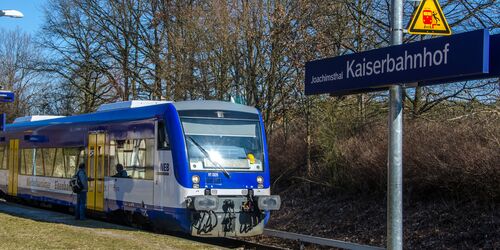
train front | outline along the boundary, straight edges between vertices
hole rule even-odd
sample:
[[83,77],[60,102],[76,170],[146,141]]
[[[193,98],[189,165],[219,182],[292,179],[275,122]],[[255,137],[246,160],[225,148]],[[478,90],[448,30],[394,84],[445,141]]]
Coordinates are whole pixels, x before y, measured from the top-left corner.
[[[172,149],[176,179],[183,187],[185,195],[183,195],[185,206],[189,212],[191,226],[190,230],[192,235],[212,237],[233,236],[250,236],[262,234],[270,210],[276,210],[280,208],[281,201],[279,196],[270,194],[270,178],[266,142],[263,124],[259,112],[254,108],[232,103],[213,101],[189,101],[174,104],[180,124],[178,133],[182,133],[182,140],[171,143],[177,143]],[[170,129],[176,126],[169,125]]]

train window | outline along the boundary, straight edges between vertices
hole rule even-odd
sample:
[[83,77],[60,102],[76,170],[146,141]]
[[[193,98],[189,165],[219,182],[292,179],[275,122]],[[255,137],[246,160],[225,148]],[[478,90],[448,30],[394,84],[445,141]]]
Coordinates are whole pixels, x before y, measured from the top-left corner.
[[79,148],[39,148],[35,149],[21,149],[20,170],[20,174],[25,175],[31,175],[64,178],[69,178],[75,174],[76,170],[76,166],[84,161],[84,150]]
[[169,150],[170,148],[168,137],[164,121],[163,122],[162,120],[158,122],[158,131],[157,135],[158,139],[157,144],[158,150]]
[[193,170],[212,170],[223,167],[229,171],[263,171],[263,145],[259,120],[214,119],[194,118],[182,118],[182,122],[186,140],[190,168]]
[[54,152],[54,162],[51,176],[56,177],[72,177],[70,176],[66,176],[65,164],[64,163],[63,148],[56,148]]
[[6,145],[0,145],[0,169],[8,169],[7,157],[8,151],[8,146]]
[[84,162],[85,158],[85,150],[80,148],[64,148],[63,150],[64,160],[63,164],[64,164],[66,172],[66,177],[69,178],[73,176],[76,172],[77,167],[79,164]]
[[153,179],[154,143],[154,139],[148,139],[132,139],[121,141],[110,141],[110,151],[109,155],[110,163],[110,171],[109,175],[112,176],[117,173],[115,166],[120,163],[124,166],[124,169],[127,173],[127,177],[137,179],[146,179],[150,180]]
[[43,152],[41,148],[36,148],[38,149],[32,149],[35,150],[34,158],[35,157],[34,163],[35,161],[34,171],[34,175],[39,176],[44,176],[45,174],[44,156]]
[[21,169],[20,174],[25,175],[33,175],[33,159],[35,151],[34,149],[22,149],[21,162]]
[[42,150],[44,165],[44,176],[53,176],[54,165],[54,161],[56,150],[56,148],[44,148],[40,150]]

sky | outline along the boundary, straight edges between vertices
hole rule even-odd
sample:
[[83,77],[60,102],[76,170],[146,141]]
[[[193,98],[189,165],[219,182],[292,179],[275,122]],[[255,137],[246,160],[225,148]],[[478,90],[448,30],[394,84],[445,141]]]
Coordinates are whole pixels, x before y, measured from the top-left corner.
[[32,35],[36,34],[43,22],[43,7],[47,2],[47,0],[0,0],[0,10],[5,10],[12,9],[20,11],[23,13],[24,17],[20,18],[0,17],[0,29],[13,30],[17,28]]

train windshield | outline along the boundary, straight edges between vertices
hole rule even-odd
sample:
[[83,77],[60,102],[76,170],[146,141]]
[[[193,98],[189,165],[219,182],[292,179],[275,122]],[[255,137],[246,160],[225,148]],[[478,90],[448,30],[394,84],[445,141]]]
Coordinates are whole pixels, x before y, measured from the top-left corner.
[[186,140],[190,168],[193,170],[210,170],[235,171],[263,171],[263,150],[260,123],[254,120],[220,119],[208,118],[182,118],[182,122]]

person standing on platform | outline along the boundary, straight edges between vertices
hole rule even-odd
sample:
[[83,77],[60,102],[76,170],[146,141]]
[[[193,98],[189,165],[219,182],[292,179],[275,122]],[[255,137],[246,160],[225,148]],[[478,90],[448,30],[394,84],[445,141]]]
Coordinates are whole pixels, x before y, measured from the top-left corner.
[[87,199],[88,185],[88,181],[87,176],[85,170],[85,164],[81,163],[78,168],[77,177],[82,186],[82,190],[77,195],[77,201],[75,209],[75,219],[78,220],[85,220],[86,203]]

